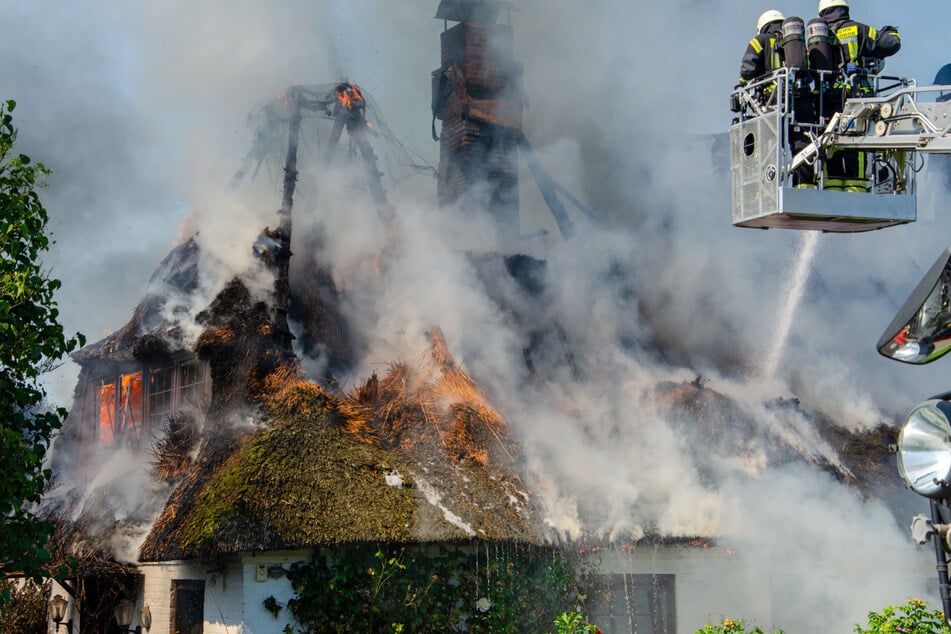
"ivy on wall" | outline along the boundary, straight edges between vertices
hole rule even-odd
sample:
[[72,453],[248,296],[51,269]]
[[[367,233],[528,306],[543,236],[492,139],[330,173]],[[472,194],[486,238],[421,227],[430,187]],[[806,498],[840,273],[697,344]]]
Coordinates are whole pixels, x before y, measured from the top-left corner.
[[422,633],[456,631],[504,633],[509,632],[548,631],[557,616],[575,608],[581,596],[574,567],[565,555],[554,549],[510,544],[477,544],[471,547],[426,547],[419,549],[379,546],[361,546],[336,555],[332,560],[320,554],[308,563],[292,565],[288,575],[296,596],[286,603],[298,625],[285,627],[286,633],[349,632],[356,631]]

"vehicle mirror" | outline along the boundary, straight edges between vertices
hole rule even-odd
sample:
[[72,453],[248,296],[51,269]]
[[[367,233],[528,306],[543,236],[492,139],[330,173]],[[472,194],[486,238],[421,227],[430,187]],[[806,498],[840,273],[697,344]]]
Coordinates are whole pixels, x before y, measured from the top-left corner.
[[880,338],[877,347],[880,354],[898,361],[919,365],[929,363],[939,358],[951,350],[951,246],[942,254],[919,283]]

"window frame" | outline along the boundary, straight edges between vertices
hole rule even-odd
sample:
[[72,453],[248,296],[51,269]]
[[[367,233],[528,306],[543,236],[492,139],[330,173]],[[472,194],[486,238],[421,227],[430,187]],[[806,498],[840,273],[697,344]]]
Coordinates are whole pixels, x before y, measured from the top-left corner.
[[[160,362],[142,362],[113,367],[111,372],[102,372],[88,381],[92,395],[89,429],[92,445],[99,451],[108,451],[120,446],[132,446],[140,449],[168,418],[185,412],[200,411],[206,408],[211,397],[210,363],[192,356],[164,359]],[[138,419],[120,429],[116,429],[125,408],[122,384],[124,380],[140,374],[141,390],[136,412]],[[102,444],[103,413],[102,394],[111,385],[112,441],[108,444]],[[156,391],[154,381],[157,377],[166,377]],[[130,436],[127,429],[131,426],[138,431]],[[162,395],[161,402],[155,399]]]

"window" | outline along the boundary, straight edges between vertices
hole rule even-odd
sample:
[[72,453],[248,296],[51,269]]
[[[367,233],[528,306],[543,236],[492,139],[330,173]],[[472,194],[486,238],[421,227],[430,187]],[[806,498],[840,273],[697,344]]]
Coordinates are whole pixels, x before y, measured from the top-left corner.
[[125,444],[139,449],[150,434],[160,429],[170,417],[183,412],[192,411],[202,407],[206,399],[208,363],[189,360],[184,362],[134,371],[101,381],[98,387],[95,411],[97,419],[98,443],[100,447],[109,447]]
[[99,391],[100,445],[111,446],[124,437],[140,437],[142,430],[142,371],[129,374],[121,375],[116,382],[101,385]]
[[613,574],[596,576],[593,583],[593,607],[590,618],[605,634],[676,634],[674,575]]
[[172,627],[171,634],[202,634],[204,621],[204,596],[205,582],[201,580],[172,580]]
[[151,429],[159,428],[164,421],[173,413],[173,396],[174,392],[173,383],[173,373],[163,368],[149,371],[149,395],[148,399],[149,425]]

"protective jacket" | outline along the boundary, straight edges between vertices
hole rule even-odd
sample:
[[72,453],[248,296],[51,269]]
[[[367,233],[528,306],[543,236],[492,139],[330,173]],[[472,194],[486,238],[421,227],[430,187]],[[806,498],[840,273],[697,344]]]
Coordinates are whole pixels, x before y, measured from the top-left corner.
[[886,26],[879,30],[851,19],[848,7],[839,6],[828,10],[820,17],[828,24],[830,32],[838,39],[841,52],[840,66],[845,67],[849,62],[861,67],[865,58],[883,59],[894,54],[900,49],[901,43],[900,35],[897,29],[891,26]]
[[764,26],[762,30],[749,42],[741,63],[739,83],[743,84],[775,70],[782,66],[782,58],[778,44],[782,37],[781,30],[781,22],[775,21]]

